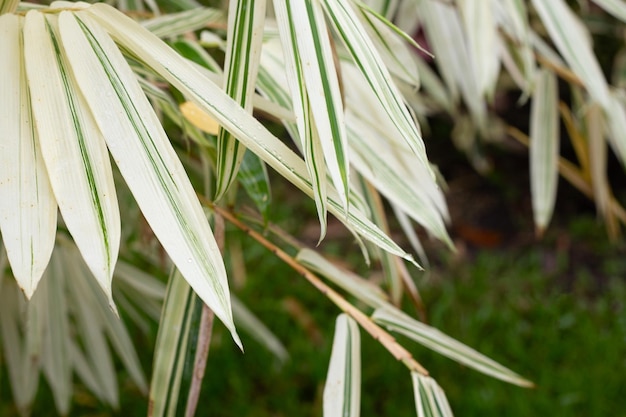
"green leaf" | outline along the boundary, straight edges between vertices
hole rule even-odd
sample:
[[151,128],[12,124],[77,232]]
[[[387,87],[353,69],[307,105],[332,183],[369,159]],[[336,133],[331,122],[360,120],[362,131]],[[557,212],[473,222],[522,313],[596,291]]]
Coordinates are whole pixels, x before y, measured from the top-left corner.
[[407,336],[426,347],[447,357],[487,375],[517,385],[525,387],[533,387],[532,383],[517,374],[478,352],[434,328],[416,320],[394,307],[389,306],[376,309],[372,317],[375,322],[391,330]]
[[[225,92],[250,113],[252,109],[252,98],[254,94],[260,59],[264,21],[266,10],[266,0],[231,0],[229,4],[228,31],[226,54],[224,67],[225,75]],[[232,134],[221,127],[217,139],[217,173],[216,200],[222,198],[229,187],[235,179],[246,150]]]
[[49,181],[32,115],[30,91],[27,83],[23,55],[21,28],[24,18],[7,14],[0,17],[0,60],[3,64],[2,77],[0,84],[0,138],[2,149],[0,156],[0,227],[12,270],[18,283],[28,298],[32,296],[50,259],[54,245],[57,217],[57,205]]
[[254,202],[259,211],[262,215],[264,219],[268,218],[270,204],[271,202],[271,195],[269,178],[266,166],[261,159],[251,152],[246,152],[240,169],[238,173],[238,178],[249,196]]
[[535,224],[539,233],[543,232],[551,218],[556,198],[558,175],[559,135],[558,100],[557,80],[555,74],[547,70],[539,70],[532,99],[532,104],[530,126],[530,159],[531,193]]
[[[103,134],[111,154],[151,228],[171,258],[192,287],[230,331],[235,343],[240,344],[232,319],[226,273],[221,255],[193,188],[162,127],[130,68],[114,43],[95,20],[93,7],[75,14],[62,11],[60,19],[63,41],[82,92]],[[123,27],[116,17],[114,26]]]
[[178,404],[183,371],[187,359],[187,354],[190,341],[191,326],[195,316],[198,312],[198,299],[179,271],[175,269],[170,276],[157,337],[153,367],[153,374],[150,385],[149,404],[149,417],[175,416]]
[[[161,41],[129,18],[107,5],[98,2],[87,10],[125,49],[129,50],[180,90],[204,111],[210,114],[239,139],[248,148],[309,196],[313,196],[312,184],[308,176],[304,162],[283,143],[223,92],[220,88]],[[364,214],[351,207],[347,219],[336,193],[330,188],[329,201],[329,210],[364,237],[384,249],[412,261],[412,257],[402,250],[387,236],[368,220]]]
[[54,194],[65,223],[93,274],[107,296],[111,307],[115,309],[111,295],[111,280],[118,253],[120,236],[120,218],[109,158],[103,138],[77,85],[75,74],[66,56],[72,48],[62,44],[57,30],[57,15],[45,15],[36,11],[30,11],[26,16],[24,27],[24,48],[26,69],[33,113],[43,157]]
[[330,362],[323,395],[324,402],[323,407],[323,417],[356,417],[360,416],[361,376],[360,339],[358,323],[344,313],[337,317]]

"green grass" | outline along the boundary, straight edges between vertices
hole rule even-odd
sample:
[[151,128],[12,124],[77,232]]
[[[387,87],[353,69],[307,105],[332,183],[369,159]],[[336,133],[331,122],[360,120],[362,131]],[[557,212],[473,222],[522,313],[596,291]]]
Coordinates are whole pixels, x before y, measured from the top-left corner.
[[[624,307],[626,291],[626,261],[623,257],[623,245],[610,246],[594,221],[583,219],[567,228],[572,244],[564,249],[562,231],[537,245],[498,251],[481,251],[459,263],[447,254],[435,260],[432,271],[418,279],[428,310],[431,324],[519,372],[537,383],[535,390],[522,389],[484,376],[433,353],[407,340],[401,339],[444,388],[457,415],[528,416],[533,415],[587,416],[624,415],[623,399],[626,394],[626,311]],[[322,298],[305,282],[266,253],[251,246],[247,250],[253,253],[250,271],[255,271],[240,297],[287,343],[292,360],[281,367],[255,342],[244,339],[247,354],[241,355],[222,333],[223,341],[211,351],[199,416],[321,416],[321,398],[332,336],[335,307]],[[363,370],[362,415],[415,416],[410,380],[405,368],[390,357],[375,341],[363,334]],[[319,341],[284,310],[284,297],[294,297],[308,313],[323,336]]]
[[[602,231],[593,220],[583,218],[546,237],[541,244],[492,251],[477,251],[461,261],[448,253],[433,257],[431,271],[416,278],[425,300],[431,324],[517,371],[537,384],[535,389],[523,389],[486,377],[427,350],[410,341],[400,338],[445,390],[456,416],[520,416],[543,415],[574,416],[625,416],[626,376],[626,261],[623,244],[609,245]],[[238,351],[221,325],[216,327],[197,416],[262,416],[322,416],[321,399],[337,309],[306,282],[268,252],[245,237],[244,248],[249,257],[247,285],[237,294],[287,345],[292,359],[282,365],[260,345],[243,334],[245,355]],[[416,416],[409,373],[372,339],[362,332],[363,346],[362,416]],[[80,406],[75,406],[72,415],[145,415],[146,401],[130,386],[122,381],[121,410],[115,414],[90,403],[89,395],[81,391]],[[2,377],[0,409],[3,416],[15,415],[11,411],[8,385],[5,373]],[[49,392],[43,387],[34,415],[53,415]],[[301,312],[285,307],[296,299]],[[151,346],[140,346],[144,355],[150,355]],[[301,324],[303,315],[309,315],[309,324]]]

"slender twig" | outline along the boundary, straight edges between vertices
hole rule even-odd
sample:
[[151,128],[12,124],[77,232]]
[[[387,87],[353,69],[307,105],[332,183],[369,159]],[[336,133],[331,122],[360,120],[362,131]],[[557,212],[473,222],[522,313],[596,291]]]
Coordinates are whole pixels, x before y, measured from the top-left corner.
[[252,229],[242,222],[231,212],[212,203],[199,195],[200,201],[235,226],[240,229],[270,251],[301,275],[345,313],[351,317],[366,331],[383,346],[399,361],[405,364],[410,370],[426,376],[430,373],[402,346],[387,332],[375,323],[365,314],[350,303],[337,292],[327,285],[318,277],[285,252],[269,241],[258,232]]
[[[194,360],[194,369],[188,395],[185,413],[185,417],[193,417],[196,411],[207,362],[211,339],[215,313],[203,302],[196,353]],[[214,230],[214,235],[219,248],[222,254],[224,250],[225,232],[224,220],[222,216],[216,213],[214,217],[215,221]]]

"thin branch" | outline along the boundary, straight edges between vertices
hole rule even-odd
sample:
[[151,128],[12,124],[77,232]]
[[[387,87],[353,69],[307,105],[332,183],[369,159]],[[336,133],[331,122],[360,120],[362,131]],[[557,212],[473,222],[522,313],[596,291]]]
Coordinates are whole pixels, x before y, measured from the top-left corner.
[[318,277],[285,252],[269,241],[259,233],[252,229],[242,222],[233,214],[225,209],[215,205],[201,196],[199,196],[200,201],[232,224],[236,226],[274,254],[301,275],[345,313],[354,319],[366,331],[376,340],[380,343],[399,361],[403,363],[412,371],[418,372],[423,375],[429,375],[428,371],[418,362],[412,357],[411,353],[402,346],[387,332],[375,323],[365,314],[350,303],[337,292],[327,285]]
[[[185,413],[185,417],[193,417],[196,411],[206,367],[212,334],[215,313],[203,302],[196,353],[194,360],[194,369],[188,395]],[[215,213],[214,235],[221,253],[224,253],[225,231],[224,218],[217,213]]]

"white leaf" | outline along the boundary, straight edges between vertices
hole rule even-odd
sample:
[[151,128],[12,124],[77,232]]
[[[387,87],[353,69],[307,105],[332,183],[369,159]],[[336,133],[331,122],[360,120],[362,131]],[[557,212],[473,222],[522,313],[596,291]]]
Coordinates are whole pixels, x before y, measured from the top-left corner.
[[237,344],[241,343],[237,335],[232,318],[226,272],[221,255],[193,188],[160,123],[129,66],[112,40],[93,19],[89,9],[75,14],[63,12],[60,17],[63,40],[83,94],[105,138],[108,148],[145,217],[158,239],[190,285],[228,328]]
[[[119,212],[109,159],[103,139],[78,89],[69,64],[63,54],[63,49],[57,30],[57,16],[31,11],[26,16],[24,30],[24,42],[26,69],[31,95],[31,101],[43,157],[54,193],[65,222],[83,257],[114,308],[111,292],[111,280],[118,253],[120,236],[120,223]],[[80,49],[71,52],[81,55]]]
[[54,244],[57,214],[57,207],[42,157],[31,111],[30,92],[27,84],[21,45],[21,28],[24,19],[15,15],[7,14],[0,17],[0,61],[3,65],[0,83],[0,135],[1,150],[0,155],[0,225],[4,244],[16,280],[28,298],[32,296],[50,259]]

